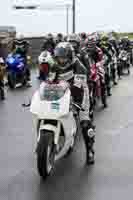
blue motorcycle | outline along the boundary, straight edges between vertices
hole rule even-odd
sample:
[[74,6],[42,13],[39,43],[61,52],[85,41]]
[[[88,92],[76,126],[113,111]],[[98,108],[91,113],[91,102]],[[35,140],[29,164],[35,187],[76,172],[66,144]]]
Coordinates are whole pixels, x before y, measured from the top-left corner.
[[13,89],[18,85],[16,84],[21,84],[22,86],[27,84],[27,80],[26,69],[25,60],[21,55],[17,54],[9,54],[7,58],[6,59],[7,71],[8,77],[7,75],[8,79],[8,83],[10,88]]

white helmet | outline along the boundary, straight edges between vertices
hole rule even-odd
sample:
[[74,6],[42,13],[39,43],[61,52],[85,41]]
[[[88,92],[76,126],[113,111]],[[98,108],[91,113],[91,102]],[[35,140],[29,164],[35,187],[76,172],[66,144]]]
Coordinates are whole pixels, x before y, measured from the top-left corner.
[[16,39],[19,40],[23,40],[24,39],[24,35],[19,33],[16,35]]
[[54,63],[53,59],[51,55],[48,51],[43,51],[38,58],[39,65],[40,64],[45,63],[49,63],[51,65],[55,64]]

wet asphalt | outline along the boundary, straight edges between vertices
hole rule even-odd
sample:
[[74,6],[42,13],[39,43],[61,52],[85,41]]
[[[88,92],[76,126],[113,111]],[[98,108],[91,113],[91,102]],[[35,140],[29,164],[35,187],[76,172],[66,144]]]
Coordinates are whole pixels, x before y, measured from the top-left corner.
[[74,151],[69,157],[61,160],[57,163],[53,174],[44,183],[40,178],[37,172],[36,165],[36,156],[34,152],[36,140],[36,134],[33,126],[31,113],[30,113],[28,108],[22,108],[21,104],[29,99],[38,86],[35,72],[32,76],[33,87],[28,89],[24,88],[20,88],[13,91],[7,90],[7,98],[4,102],[0,102],[0,200],[64,200],[126,200],[131,200],[133,197],[133,113],[133,70],[132,75],[123,77],[118,86],[113,87],[113,95],[108,100],[109,107],[105,110],[100,109],[100,104],[95,114],[96,133],[96,143],[95,147],[96,151],[96,161],[94,166],[87,167],[85,164],[85,150],[83,141],[81,136]]

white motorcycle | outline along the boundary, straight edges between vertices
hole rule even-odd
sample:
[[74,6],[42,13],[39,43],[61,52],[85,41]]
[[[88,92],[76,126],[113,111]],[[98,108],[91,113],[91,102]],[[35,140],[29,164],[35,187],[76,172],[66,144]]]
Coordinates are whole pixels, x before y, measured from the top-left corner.
[[[44,180],[51,172],[54,167],[56,161],[67,155],[68,152],[72,151],[75,143],[76,136],[80,129],[79,115],[78,114],[80,110],[83,110],[79,105],[74,103],[72,100],[70,89],[68,83],[64,81],[59,81],[58,83],[46,82],[42,83],[39,90],[35,92],[35,93],[32,99],[31,104],[30,110],[32,114],[36,117],[38,129],[37,127],[37,147],[36,151],[37,155],[37,166],[39,174]],[[78,84],[80,83],[81,78],[76,77]]]

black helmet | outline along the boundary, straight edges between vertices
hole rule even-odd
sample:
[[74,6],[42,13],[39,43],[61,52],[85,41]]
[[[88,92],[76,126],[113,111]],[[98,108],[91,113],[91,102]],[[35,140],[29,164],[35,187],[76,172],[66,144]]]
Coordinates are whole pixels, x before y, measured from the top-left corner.
[[54,39],[52,34],[47,34],[49,35],[45,35],[43,39],[42,51],[43,50],[47,50],[53,48],[54,49],[55,48],[55,44]]
[[58,33],[57,36],[59,38],[63,39],[63,34],[62,33]]
[[56,41],[57,43],[62,42],[63,42],[63,38],[64,40],[63,35],[62,33],[58,33],[56,37]]
[[47,50],[47,49],[49,45],[49,40],[47,36],[44,36],[43,41],[42,50]]
[[87,38],[87,34],[84,32],[82,32],[81,35],[81,39],[84,40]]

